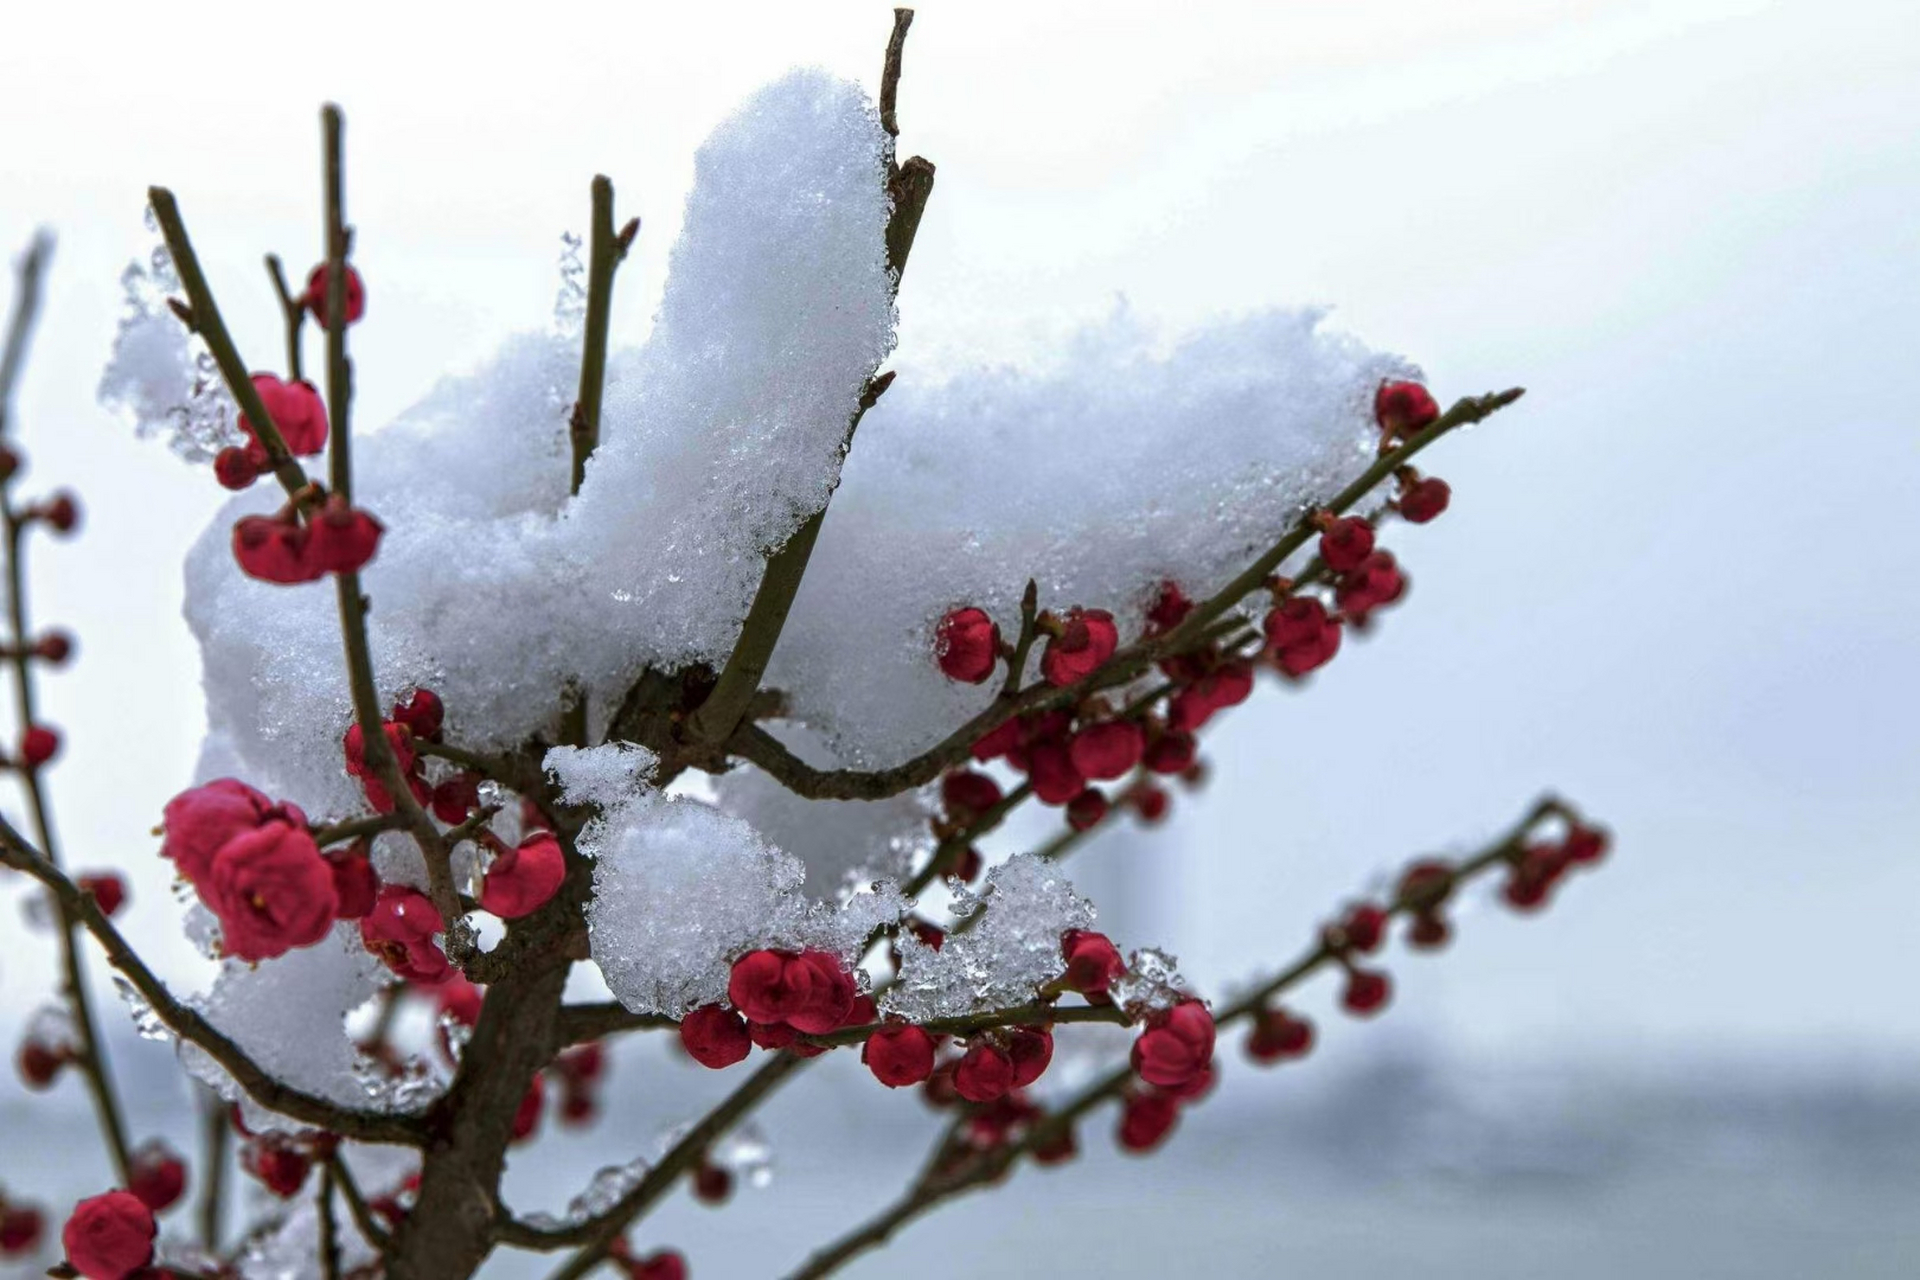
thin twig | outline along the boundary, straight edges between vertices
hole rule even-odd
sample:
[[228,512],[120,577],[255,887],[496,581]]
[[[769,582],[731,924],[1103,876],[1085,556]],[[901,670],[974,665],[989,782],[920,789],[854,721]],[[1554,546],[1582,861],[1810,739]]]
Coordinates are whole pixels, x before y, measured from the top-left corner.
[[[809,1259],[787,1280],[821,1280],[854,1258],[886,1242],[898,1229],[963,1193],[998,1180],[1022,1157],[1031,1155],[1100,1104],[1120,1095],[1136,1077],[1130,1066],[1116,1070],[1092,1084],[1030,1128],[1021,1141],[976,1154],[968,1165],[948,1176],[924,1176],[907,1194]],[[1324,937],[1299,960],[1215,1014],[1216,1025],[1223,1027],[1253,1017],[1279,995],[1334,961],[1339,954]],[[1453,869],[1452,884],[1456,886],[1516,857],[1535,827],[1552,815],[1566,812],[1563,805],[1550,798],[1538,802],[1523,819],[1500,838]],[[1407,915],[1415,906],[1414,900],[1398,896],[1387,909],[1391,916]]]
[[265,263],[281,307],[285,331],[286,351],[290,381],[303,380],[301,340],[307,309],[301,298],[295,296],[289,288],[280,258],[273,253],[265,256]]
[[323,1280],[340,1280],[340,1250],[334,1208],[334,1197],[336,1189],[336,1162],[330,1159],[323,1166],[317,1197],[318,1229],[318,1248]]
[[276,478],[290,497],[301,492],[309,483],[309,477],[287,448],[281,434],[252,383],[250,370],[242,359],[226,327],[188,235],[173,194],[164,187],[149,187],[149,201],[188,299],[182,319],[203,339],[241,413],[246,417],[270,461]]
[[599,441],[609,341],[611,299],[614,277],[640,227],[637,218],[617,233],[614,224],[614,190],[610,179],[601,174],[592,180],[590,250],[578,395],[570,426],[572,457],[570,492],[578,493],[584,478],[586,465]]
[[384,1251],[390,1239],[389,1235],[374,1218],[371,1211],[350,1170],[336,1149],[328,1153],[326,1160],[328,1169],[348,1208],[349,1214],[357,1229],[366,1241],[377,1250]]
[[197,1010],[180,1002],[152,972],[88,895],[0,817],[0,862],[25,873],[54,893],[62,906],[102,946],[109,964],[124,975],[160,1021],[174,1034],[204,1051],[258,1104],[290,1118],[355,1140],[417,1146],[424,1140],[423,1118],[412,1114],[360,1111],[346,1108],[283,1083],[216,1028]]
[[201,1086],[196,1092],[202,1114],[202,1154],[200,1164],[200,1186],[196,1218],[202,1247],[210,1252],[217,1251],[221,1244],[224,1195],[231,1130],[228,1105],[208,1087]]
[[717,1139],[774,1091],[807,1060],[782,1051],[758,1069],[679,1140],[626,1196],[605,1212],[580,1224],[554,1230],[531,1229],[522,1224],[507,1224],[497,1233],[499,1242],[517,1247],[549,1250],[580,1245],[577,1253],[552,1273],[548,1280],[578,1280],[608,1259],[609,1251],[633,1222],[669,1191],[683,1174],[692,1169]]
[[796,794],[809,799],[880,799],[926,784],[949,767],[966,759],[975,741],[1016,716],[1071,705],[1098,691],[1127,684],[1160,659],[1206,646],[1213,623],[1261,587],[1277,567],[1319,533],[1312,516],[1322,509],[1340,513],[1352,507],[1400,466],[1452,429],[1481,420],[1520,397],[1520,390],[1460,399],[1446,414],[1393,451],[1383,456],[1324,507],[1301,518],[1286,535],[1222,590],[1196,606],[1184,622],[1161,636],[1143,638],[1117,653],[1088,680],[1062,689],[1037,681],[1010,698],[999,699],[929,750],[899,765],[880,770],[818,769],[808,765],[757,724],[741,723],[726,747],[729,752],[756,764]]
[[[77,943],[75,917],[62,900],[51,894],[58,931],[65,990],[79,1042],[78,1060],[112,1164],[123,1184],[130,1175],[129,1147],[123,1114],[89,991],[83,958]],[[12,474],[0,480],[0,521],[4,522],[8,622],[11,643],[5,646],[23,729],[38,723],[26,589],[24,543],[27,527],[12,502]],[[42,277],[53,248],[52,238],[43,232],[35,237],[18,265],[16,294],[0,356],[0,440],[4,439],[12,395],[41,302]],[[41,853],[50,867],[59,867],[59,855],[50,808],[39,769],[23,764],[19,771]]]

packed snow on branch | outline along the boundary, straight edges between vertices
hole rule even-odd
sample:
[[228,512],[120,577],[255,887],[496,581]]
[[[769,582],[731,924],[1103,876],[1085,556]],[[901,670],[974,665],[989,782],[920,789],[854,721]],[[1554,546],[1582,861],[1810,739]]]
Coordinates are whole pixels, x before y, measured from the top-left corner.
[[1018,854],[991,871],[979,896],[959,889],[955,910],[962,919],[981,912],[976,927],[952,932],[938,950],[905,933],[896,942],[902,959],[896,982],[881,998],[882,1010],[916,1022],[1029,1003],[1037,998],[1039,988],[1065,971],[1060,939],[1067,930],[1092,928],[1096,911],[1048,860],[1029,854]]
[[695,1006],[725,1001],[732,958],[755,948],[816,949],[833,953],[852,969],[874,928],[899,921],[908,904],[889,882],[838,900],[817,901],[802,890],[807,871],[799,859],[771,845],[748,822],[692,798],[662,796],[643,780],[654,761],[642,750],[611,744],[590,749],[556,748],[545,759],[570,804],[596,804],[600,815],[581,832],[580,848],[595,859],[595,893],[588,910],[592,955],[613,994],[633,1012],[678,1015]]

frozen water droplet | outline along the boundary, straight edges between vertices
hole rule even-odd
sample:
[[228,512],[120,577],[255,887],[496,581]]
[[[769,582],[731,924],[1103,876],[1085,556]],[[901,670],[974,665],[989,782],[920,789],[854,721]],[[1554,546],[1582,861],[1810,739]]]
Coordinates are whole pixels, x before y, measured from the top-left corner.
[[166,1041],[172,1039],[172,1033],[151,1005],[125,976],[116,973],[112,979],[116,990],[127,1008],[138,1033],[145,1040]]

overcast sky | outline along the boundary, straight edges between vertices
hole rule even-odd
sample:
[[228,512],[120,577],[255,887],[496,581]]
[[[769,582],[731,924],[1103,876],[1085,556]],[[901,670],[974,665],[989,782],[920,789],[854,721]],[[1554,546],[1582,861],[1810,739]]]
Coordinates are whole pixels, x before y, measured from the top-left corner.
[[[1920,751],[1920,516],[1912,350],[1920,328],[1920,47],[1909,3],[1743,0],[1013,4],[929,0],[913,30],[901,100],[902,143],[940,166],[901,305],[903,366],[1021,357],[1038,335],[1127,301],[1175,324],[1267,303],[1335,303],[1338,324],[1422,362],[1443,397],[1524,383],[1526,402],[1430,456],[1455,489],[1455,510],[1429,529],[1393,535],[1416,584],[1407,605],[1303,695],[1268,691],[1214,733],[1215,782],[1155,847],[1124,856],[1145,878],[1137,915],[1199,980],[1216,984],[1292,952],[1327,906],[1405,857],[1490,834],[1549,786],[1582,802],[1619,832],[1617,859],[1537,922],[1477,913],[1446,958],[1407,963],[1395,1025],[1473,1052],[1689,1060],[1703,1054],[1909,1062],[1919,1053]],[[647,223],[616,299],[616,339],[645,332],[698,141],[744,94],[794,64],[820,64],[873,85],[889,21],[884,5],[592,5],[550,2],[498,17],[475,5],[30,5],[7,13],[0,49],[0,244],[17,247],[42,222],[61,236],[48,305],[19,407],[33,485],[73,484],[88,502],[85,537],[34,549],[36,614],[78,632],[82,659],[45,685],[46,712],[69,736],[53,785],[71,860],[134,867],[133,935],[158,945],[173,921],[149,828],[190,773],[202,726],[196,654],[179,615],[179,558],[223,494],[155,443],[138,443],[92,401],[149,182],[173,186],[245,350],[274,351],[278,333],[260,254],[304,265],[320,249],[316,105],[331,97],[347,109],[350,206],[372,305],[356,336],[359,422],[374,425],[551,310],[558,233],[584,226],[588,178],[603,170]],[[31,948],[7,948],[0,1011],[9,1018],[46,988]]]

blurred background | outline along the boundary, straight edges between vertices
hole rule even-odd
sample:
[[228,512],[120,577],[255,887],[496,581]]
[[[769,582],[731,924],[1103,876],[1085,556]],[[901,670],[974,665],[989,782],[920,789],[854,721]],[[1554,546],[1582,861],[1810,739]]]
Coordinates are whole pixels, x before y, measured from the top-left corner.
[[[1330,909],[1416,854],[1467,849],[1556,788],[1615,830],[1616,855],[1533,920],[1481,905],[1440,957],[1393,957],[1394,1006],[1375,1023],[1341,1020],[1325,987],[1301,1002],[1321,1022],[1322,1050],[1275,1073],[1230,1059],[1222,1089],[1155,1158],[1135,1162],[1089,1131],[1085,1159],[932,1217],[849,1274],[1165,1276],[1175,1266],[1225,1276],[1887,1277],[1920,1275],[1920,665],[1920,450],[1910,378],[1920,329],[1920,24],[1895,0],[1352,0],[1348,3],[1024,4],[925,0],[906,53],[901,144],[940,166],[901,300],[903,369],[1022,359],[1040,338],[1116,303],[1175,325],[1262,304],[1335,303],[1335,324],[1420,361],[1441,398],[1523,383],[1527,400],[1429,457],[1456,495],[1443,520],[1391,539],[1414,580],[1408,603],[1303,693],[1267,691],[1210,731],[1211,782],[1154,833],[1113,832],[1069,864],[1119,936],[1162,943],[1210,991],[1292,956]],[[197,655],[179,615],[180,558],[223,494],[94,405],[149,182],[174,187],[243,349],[274,350],[279,329],[259,255],[320,256],[317,104],[332,97],[348,111],[349,200],[371,307],[356,335],[359,420],[373,425],[551,312],[560,232],[585,228],[588,177],[605,171],[646,225],[616,293],[616,342],[645,332],[700,138],[750,90],[798,62],[876,83],[890,16],[884,4],[408,6],[337,2],[319,10],[236,4],[14,6],[0,23],[0,246],[50,225],[61,244],[18,411],[33,486],[73,485],[87,502],[84,537],[34,549],[35,615],[77,633],[81,658],[42,692],[68,743],[50,784],[70,861],[131,875],[130,935],[193,976],[150,828],[189,776],[202,727]],[[698,1276],[775,1275],[888,1199],[933,1130],[918,1102],[854,1086],[851,1061],[810,1074],[762,1117],[779,1173],[722,1214],[675,1201],[640,1237],[684,1248]],[[514,1158],[515,1203],[557,1210],[597,1165],[631,1160],[723,1084],[633,1045],[618,1062],[607,1124]],[[60,1203],[106,1185],[78,1081],[33,1099],[0,1077],[0,1178]],[[138,1041],[101,984],[139,1130],[186,1137],[192,1120],[168,1050]],[[25,928],[7,884],[0,975],[5,1049],[52,984],[52,939]]]

